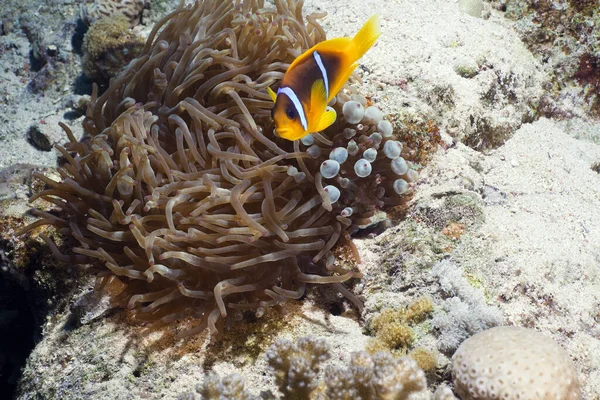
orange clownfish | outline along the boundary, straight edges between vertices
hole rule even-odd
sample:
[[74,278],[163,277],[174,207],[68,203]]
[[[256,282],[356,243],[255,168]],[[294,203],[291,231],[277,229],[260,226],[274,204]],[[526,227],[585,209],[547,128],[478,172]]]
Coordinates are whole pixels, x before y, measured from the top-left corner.
[[272,117],[275,123],[277,134],[281,137],[292,141],[300,139],[312,132],[322,131],[335,122],[337,116],[335,111],[326,105],[343,87],[358,64],[358,60],[363,56],[374,43],[381,34],[378,16],[374,14],[364,25],[353,38],[344,37],[327,40],[317,44],[295,59],[286,72],[276,94],[271,88],[267,88],[271,98],[275,104],[272,110]]

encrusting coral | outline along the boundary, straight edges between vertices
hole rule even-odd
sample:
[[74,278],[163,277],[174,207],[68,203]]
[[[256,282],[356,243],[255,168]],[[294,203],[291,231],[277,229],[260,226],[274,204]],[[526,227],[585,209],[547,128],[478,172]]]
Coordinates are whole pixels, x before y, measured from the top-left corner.
[[364,97],[342,92],[337,97],[338,121],[326,131],[291,143],[275,136],[270,115],[272,104],[265,88],[276,85],[293,59],[326,36],[316,19],[324,14],[302,15],[302,2],[277,0],[273,9],[260,0],[234,1],[207,0],[180,7],[155,25],[140,56],[131,62],[100,97],[94,92],[84,123],[85,137],[79,142],[65,126],[70,143],[57,147],[66,162],[58,169],[62,179],[59,183],[37,173],[49,188],[34,196],[51,202],[61,210],[59,214],[35,211],[42,219],[23,229],[22,233],[49,223],[79,243],[70,255],[62,254],[53,242],[41,233],[58,259],[73,263],[95,262],[106,267],[98,273],[97,287],[108,289],[117,305],[126,306],[135,320],[161,326],[189,316],[199,321],[187,334],[210,329],[214,334],[221,323],[234,324],[246,311],[261,317],[267,308],[304,295],[307,284],[331,284],[360,308],[361,302],[341,283],[362,274],[341,268],[331,251],[339,242],[351,245],[350,234],[371,223],[371,217],[385,205],[401,204],[417,175],[407,157],[409,149],[393,139],[392,125],[374,110],[363,114],[356,125],[345,121],[341,109],[347,101],[365,101]]

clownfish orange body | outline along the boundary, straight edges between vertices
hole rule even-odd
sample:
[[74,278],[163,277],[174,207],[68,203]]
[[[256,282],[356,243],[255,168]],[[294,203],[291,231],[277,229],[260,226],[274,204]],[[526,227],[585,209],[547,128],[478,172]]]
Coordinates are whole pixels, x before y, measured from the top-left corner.
[[335,122],[337,116],[335,111],[326,105],[343,87],[358,64],[358,60],[362,57],[375,42],[380,35],[380,28],[378,16],[374,15],[364,25],[353,38],[346,37],[327,40],[317,44],[295,59],[286,72],[277,93],[267,87],[269,94],[275,104],[272,110],[272,116],[275,122],[276,132],[280,137],[290,140],[298,140],[312,132],[322,131]]

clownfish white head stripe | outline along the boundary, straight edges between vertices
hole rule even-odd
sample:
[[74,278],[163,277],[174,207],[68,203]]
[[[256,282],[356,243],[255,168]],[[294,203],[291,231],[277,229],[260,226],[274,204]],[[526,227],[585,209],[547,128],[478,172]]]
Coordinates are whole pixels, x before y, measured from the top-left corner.
[[328,99],[329,97],[329,82],[327,72],[320,55],[319,54],[316,50],[313,52],[313,56],[321,72],[322,77],[324,82],[324,84],[326,91],[326,95]]
[[288,140],[298,140],[313,132],[318,132],[324,130],[335,123],[337,116],[335,110],[326,106],[343,87],[352,73],[358,65],[358,61],[376,41],[380,34],[379,18],[375,15],[369,19],[353,38],[347,37],[331,39],[319,43],[306,51],[294,60],[285,73],[277,93],[267,86],[267,92],[275,104],[271,112],[272,117],[275,123],[275,132],[281,137]]
[[[300,121],[302,125],[303,129],[307,130],[308,126],[305,113],[302,105],[295,92],[289,87],[279,87],[277,94],[281,93],[287,96],[292,102],[296,110],[297,115],[300,117]],[[289,115],[287,116],[291,119],[294,118]],[[292,114],[289,111],[288,114]]]

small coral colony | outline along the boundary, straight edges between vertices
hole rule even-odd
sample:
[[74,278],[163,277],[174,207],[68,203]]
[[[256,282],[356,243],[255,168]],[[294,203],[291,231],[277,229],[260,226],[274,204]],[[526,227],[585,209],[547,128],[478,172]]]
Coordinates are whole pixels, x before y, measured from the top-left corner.
[[[45,199],[34,212],[41,218],[20,232],[36,231],[60,261],[95,266],[97,289],[109,294],[114,305],[126,308],[131,318],[155,328],[187,320],[184,336],[209,329],[214,334],[249,316],[260,317],[270,308],[304,296],[308,285],[328,284],[361,310],[362,301],[342,283],[363,276],[348,262],[342,263],[339,254],[359,256],[350,238],[358,230],[379,222],[382,209],[406,203],[411,184],[417,177],[412,150],[396,139],[393,125],[376,106],[346,84],[362,56],[380,36],[378,16],[370,18],[353,38],[327,39],[317,20],[325,14],[302,15],[301,2],[277,0],[273,9],[255,1],[204,1],[180,7],[157,23],[140,54],[127,65],[99,97],[96,87],[83,124],[85,134],[79,141],[64,124],[69,143],[56,148],[64,156],[57,181],[39,173],[35,174],[47,187],[31,199]],[[42,225],[53,225],[57,230],[36,230]]]

